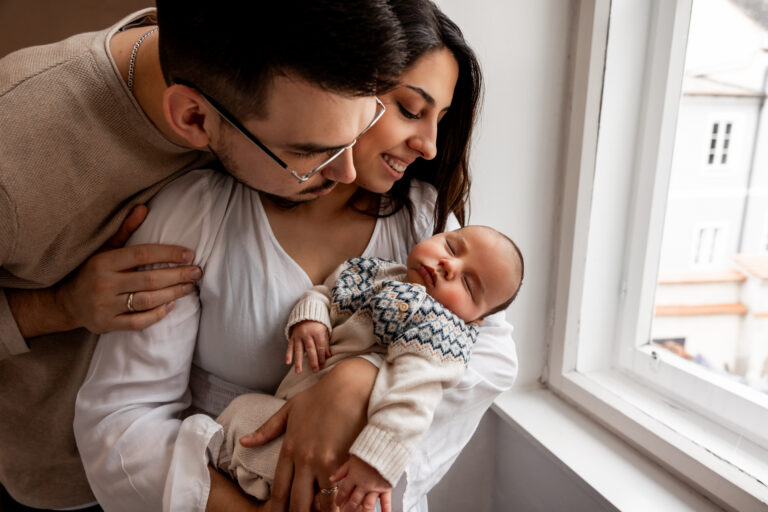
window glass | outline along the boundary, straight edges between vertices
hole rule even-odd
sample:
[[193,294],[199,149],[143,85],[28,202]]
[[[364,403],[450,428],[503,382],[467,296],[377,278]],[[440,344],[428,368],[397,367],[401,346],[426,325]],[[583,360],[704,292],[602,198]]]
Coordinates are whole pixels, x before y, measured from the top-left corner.
[[768,242],[768,108],[764,107],[768,77],[768,0],[694,0],[686,56],[685,72],[679,110],[660,260],[651,343],[678,356],[739,383],[768,393]]

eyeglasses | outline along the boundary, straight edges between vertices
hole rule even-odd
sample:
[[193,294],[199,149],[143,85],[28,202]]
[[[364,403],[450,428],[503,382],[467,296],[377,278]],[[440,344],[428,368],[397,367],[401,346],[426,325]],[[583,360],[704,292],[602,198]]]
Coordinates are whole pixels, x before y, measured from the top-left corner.
[[337,158],[345,151],[353,147],[359,138],[369,130],[383,115],[386,111],[385,106],[378,97],[375,98],[377,105],[376,112],[373,119],[359,135],[349,144],[333,150],[333,154],[324,161],[303,175],[292,169],[281,159],[276,155],[222,106],[198,87],[190,82],[180,79],[172,79],[173,83],[186,86],[197,90],[220,116],[277,163],[281,167],[288,172],[301,183],[305,182]]

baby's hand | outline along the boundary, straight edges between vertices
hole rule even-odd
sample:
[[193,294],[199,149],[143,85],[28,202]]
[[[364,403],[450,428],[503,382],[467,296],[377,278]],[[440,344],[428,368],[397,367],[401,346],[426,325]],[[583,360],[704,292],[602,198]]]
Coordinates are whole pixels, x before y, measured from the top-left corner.
[[306,320],[297,324],[292,327],[286,355],[286,364],[290,365],[295,359],[295,370],[297,374],[302,372],[303,355],[305,350],[314,373],[324,367],[326,358],[331,356],[329,342],[328,329],[323,323],[310,320]]
[[391,512],[391,494],[392,486],[372,467],[356,456],[352,455],[330,479],[333,484],[343,479],[339,488],[336,500],[336,505],[341,507],[340,512],[353,512],[361,510],[365,512],[374,512],[376,501],[380,499],[382,512]]

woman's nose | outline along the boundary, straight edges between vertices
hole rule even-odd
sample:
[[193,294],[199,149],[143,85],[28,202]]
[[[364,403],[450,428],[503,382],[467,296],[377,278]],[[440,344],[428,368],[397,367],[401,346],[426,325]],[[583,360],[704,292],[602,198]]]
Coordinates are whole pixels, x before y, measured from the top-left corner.
[[418,134],[415,134],[409,141],[409,145],[414,151],[418,152],[423,159],[428,160],[435,158],[437,151],[436,147],[437,125],[431,123],[423,128]]
[[356,170],[353,163],[352,152],[349,148],[340,155],[320,171],[320,172],[325,178],[336,182],[345,183],[352,183],[356,178]]

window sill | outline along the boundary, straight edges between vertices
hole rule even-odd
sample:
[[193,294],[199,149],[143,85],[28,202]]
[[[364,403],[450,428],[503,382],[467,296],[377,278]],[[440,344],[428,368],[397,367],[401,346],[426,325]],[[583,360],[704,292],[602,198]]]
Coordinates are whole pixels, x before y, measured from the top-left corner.
[[[665,425],[671,439],[649,441],[646,445],[637,435],[648,427],[634,420],[616,421],[613,425],[631,445],[610,432],[595,421],[547,389],[512,390],[500,396],[494,404],[494,410],[513,428],[536,442],[577,475],[592,489],[619,510],[694,510],[698,511],[721,510],[721,506],[741,510],[763,510],[768,502],[768,490],[758,481],[749,493],[742,489],[744,481],[735,483],[717,473],[725,463],[732,471],[734,467],[697,445],[698,450],[706,453],[715,462],[698,460],[677,446],[658,452],[658,445],[675,443],[681,435]],[[590,415],[602,416],[604,422],[606,405],[592,405],[579,401]],[[616,375],[608,377],[604,375],[600,384],[593,380],[594,391],[608,384],[605,379],[617,379]],[[749,453],[751,464],[759,463],[762,454]],[[614,411],[614,421],[619,416],[625,416],[628,411]],[[633,411],[644,417],[644,422],[654,422],[643,412]],[[615,398],[628,395],[613,388]],[[664,460],[653,456],[653,452],[664,453]],[[632,446],[643,446],[642,453]],[[564,382],[572,381],[565,375]],[[664,468],[671,469],[675,476]]]

